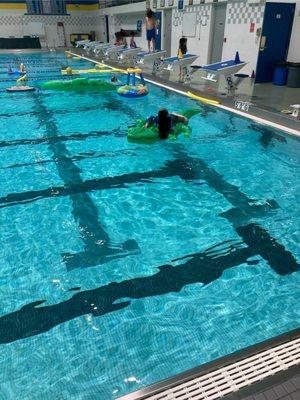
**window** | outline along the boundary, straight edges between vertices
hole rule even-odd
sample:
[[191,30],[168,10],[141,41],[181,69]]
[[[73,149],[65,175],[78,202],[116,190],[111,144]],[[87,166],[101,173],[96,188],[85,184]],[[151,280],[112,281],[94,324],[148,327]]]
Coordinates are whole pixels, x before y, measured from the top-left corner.
[[65,0],[27,0],[27,12],[30,14],[66,14],[66,5]]

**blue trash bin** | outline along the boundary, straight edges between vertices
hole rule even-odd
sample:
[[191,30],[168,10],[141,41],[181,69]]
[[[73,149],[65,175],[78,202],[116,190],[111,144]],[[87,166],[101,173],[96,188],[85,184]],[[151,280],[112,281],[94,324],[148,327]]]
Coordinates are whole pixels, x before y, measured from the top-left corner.
[[282,86],[286,85],[287,79],[287,74],[288,72],[287,67],[287,63],[285,62],[279,62],[275,64],[275,67],[273,80],[273,84],[278,86]]

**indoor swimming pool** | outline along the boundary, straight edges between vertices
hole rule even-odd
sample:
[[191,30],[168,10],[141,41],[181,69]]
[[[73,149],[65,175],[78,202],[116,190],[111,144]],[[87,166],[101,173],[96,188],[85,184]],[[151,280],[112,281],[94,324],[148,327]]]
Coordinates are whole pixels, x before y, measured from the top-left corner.
[[[1,266],[0,365],[0,399],[114,399],[145,386],[298,327],[300,323],[299,213],[300,195],[300,140],[238,116],[192,100],[157,86],[149,85],[149,95],[139,99],[124,99],[115,92],[70,92],[42,90],[40,83],[61,77],[60,70],[69,64],[74,68],[90,68],[93,64],[82,60],[67,60],[64,53],[47,53],[0,56],[0,179]],[[175,111],[198,108],[202,111],[190,120],[191,137],[147,145],[127,142],[127,129],[138,119],[154,114],[162,107]],[[16,66],[22,61],[25,65],[30,79],[28,83],[38,89],[29,93],[6,93],[5,88],[13,85],[15,80],[7,75],[8,65]],[[108,81],[110,76],[102,73],[101,78]]]

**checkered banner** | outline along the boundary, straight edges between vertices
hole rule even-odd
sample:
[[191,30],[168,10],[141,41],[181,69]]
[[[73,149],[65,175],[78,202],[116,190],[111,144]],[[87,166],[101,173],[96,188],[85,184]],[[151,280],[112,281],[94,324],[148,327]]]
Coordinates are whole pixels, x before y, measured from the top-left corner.
[[[187,6],[184,11],[184,13],[197,13],[197,23],[204,23],[205,26],[210,18],[211,12],[211,6],[209,5],[201,5],[197,6]],[[181,11],[176,10],[174,13],[173,19],[176,24],[175,26],[179,26],[182,25],[183,17],[183,12]]]
[[251,5],[244,2],[237,2],[233,3],[228,3],[227,10],[227,24],[245,24],[249,22],[253,22],[258,24],[263,21],[264,7],[261,5]]
[[15,15],[17,16],[9,15],[0,16],[0,25],[13,26],[19,26],[23,24],[27,24],[33,22],[40,22],[46,25],[50,25],[55,24],[58,22],[64,22],[65,25],[70,25],[89,26],[96,25],[99,21],[98,16],[65,16],[67,15],[62,16],[48,15],[49,16],[37,15]]

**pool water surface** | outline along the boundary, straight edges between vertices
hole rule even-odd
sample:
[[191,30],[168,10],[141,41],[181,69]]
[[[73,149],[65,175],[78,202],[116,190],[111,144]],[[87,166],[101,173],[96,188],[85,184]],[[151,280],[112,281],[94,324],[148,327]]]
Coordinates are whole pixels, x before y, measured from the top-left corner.
[[[124,99],[115,92],[70,92],[43,90],[40,85],[44,81],[61,78],[60,69],[70,65],[74,68],[89,68],[93,64],[82,60],[67,60],[64,53],[53,52],[30,55],[0,55],[0,180],[1,265],[0,276],[1,315],[0,320],[0,399],[113,399],[157,381],[298,327],[300,322],[299,219],[300,140],[283,133],[151,85],[148,96],[140,99]],[[146,145],[127,142],[127,129],[138,119],[154,114],[163,107],[176,111],[199,108],[200,112],[190,120],[192,137]],[[6,72],[7,65],[17,66],[21,59],[27,68],[30,84],[38,88],[33,94],[6,93],[4,89],[15,82]],[[110,76],[101,74],[100,79],[109,80]]]

